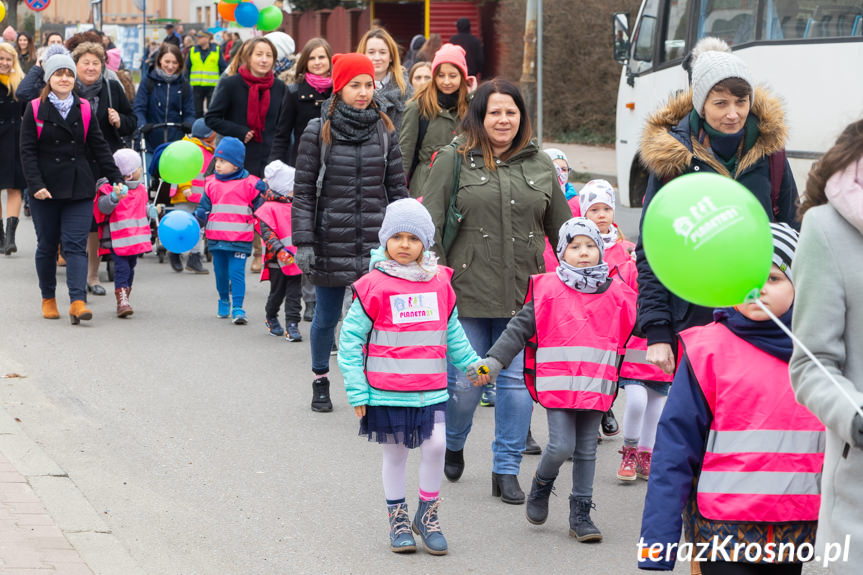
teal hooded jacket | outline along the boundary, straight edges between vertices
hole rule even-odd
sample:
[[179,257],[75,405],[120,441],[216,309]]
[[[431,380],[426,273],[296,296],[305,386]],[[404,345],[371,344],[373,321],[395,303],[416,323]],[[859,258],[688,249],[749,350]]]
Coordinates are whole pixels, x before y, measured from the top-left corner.
[[[426,392],[390,392],[372,388],[368,383],[364,370],[363,346],[367,343],[373,324],[358,301],[354,300],[343,322],[339,343],[338,364],[343,375],[349,403],[355,407],[363,405],[409,407],[421,407],[446,402],[449,396],[446,389]],[[448,321],[447,336],[447,359],[460,370],[466,371],[469,365],[481,359],[473,349],[458,319],[458,311],[455,307]],[[386,258],[384,247],[379,247],[371,251],[370,269],[374,269],[376,263]]]

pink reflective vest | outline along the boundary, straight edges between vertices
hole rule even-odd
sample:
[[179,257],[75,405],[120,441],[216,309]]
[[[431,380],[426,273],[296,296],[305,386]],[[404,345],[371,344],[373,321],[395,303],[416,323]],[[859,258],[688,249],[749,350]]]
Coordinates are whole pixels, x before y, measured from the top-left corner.
[[[118,255],[127,256],[140,254],[152,251],[151,232],[147,209],[149,195],[143,183],[129,191],[109,216],[98,210],[98,203],[100,196],[111,194],[113,190],[112,184],[105,184],[99,188],[94,203],[94,213],[97,223],[102,224],[107,220],[107,227],[110,233],[110,246]],[[100,228],[100,239],[107,239],[102,236],[105,229],[103,225]],[[107,250],[100,248],[100,255],[111,253]]]
[[635,293],[620,281],[613,281],[603,293],[585,294],[568,287],[553,273],[531,276],[526,302],[533,301],[536,321],[536,332],[525,348],[525,382],[532,397],[546,408],[561,408],[606,411],[610,408],[617,390],[618,371],[617,363],[635,323]]
[[206,239],[241,242],[252,242],[254,238],[254,217],[252,211],[252,202],[259,193],[254,187],[258,180],[254,175],[241,179],[225,181],[219,181],[213,175],[206,179],[205,190],[212,204],[206,227]]
[[[212,160],[213,154],[212,149],[202,146],[195,140],[185,140],[196,144],[202,151],[204,159],[201,171],[197,177],[190,182],[191,186],[190,193],[186,198],[189,202],[195,203],[199,203],[204,192],[205,188],[205,174]],[[178,185],[172,185],[170,191],[170,197],[173,198],[178,192]]]
[[714,323],[688,329],[681,333],[687,358],[713,416],[697,488],[697,503],[700,514],[708,520],[781,523],[817,520],[820,502],[819,488],[825,443],[824,427],[814,415],[796,401],[791,387],[788,364],[770,355],[735,335],[724,325]]
[[[292,243],[291,230],[291,202],[283,203],[272,201],[268,201],[255,211],[255,216],[269,226],[277,236],[285,248],[288,248],[295,256],[296,250]],[[286,266],[280,265],[282,272],[286,275],[300,275],[302,272],[296,263]],[[269,269],[266,265],[262,267],[261,281],[265,281],[269,280]]]
[[456,297],[451,285],[452,269],[440,265],[438,275],[429,282],[416,282],[388,275],[378,270],[371,271],[353,284],[354,294],[373,323],[368,343],[364,351],[366,356],[365,371],[369,385],[376,389],[388,391],[415,392],[442,390],[447,388],[447,369],[446,348],[448,320],[455,307]]

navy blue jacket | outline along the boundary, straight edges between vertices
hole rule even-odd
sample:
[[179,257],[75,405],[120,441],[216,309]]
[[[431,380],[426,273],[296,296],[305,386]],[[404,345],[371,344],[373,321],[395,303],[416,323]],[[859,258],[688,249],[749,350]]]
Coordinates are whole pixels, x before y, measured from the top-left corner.
[[[134,111],[138,121],[138,127],[143,128],[146,124],[169,123],[176,123],[190,125],[195,121],[195,113],[193,93],[187,79],[181,75],[174,81],[167,83],[156,75],[151,67],[146,76],[140,83],[134,102]],[[181,129],[173,128],[166,128],[150,131],[145,137],[148,150],[154,150],[159,144],[181,140],[185,134]]]

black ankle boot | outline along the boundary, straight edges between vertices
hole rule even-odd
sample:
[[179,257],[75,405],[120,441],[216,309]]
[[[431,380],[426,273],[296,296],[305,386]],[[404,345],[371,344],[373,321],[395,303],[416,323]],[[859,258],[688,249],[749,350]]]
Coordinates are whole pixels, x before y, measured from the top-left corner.
[[5,255],[10,255],[13,253],[17,252],[17,247],[15,241],[16,230],[20,219],[16,217],[9,217],[6,221],[6,235],[5,241],[3,244],[3,250]]
[[446,449],[445,456],[444,474],[449,481],[454,482],[459,480],[463,473],[465,465],[463,454],[463,450],[453,451]]
[[601,426],[602,432],[605,436],[609,437],[617,435],[620,431],[619,425],[612,410],[610,409],[602,415],[601,422]]
[[511,504],[523,504],[525,501],[525,496],[518,482],[517,476],[513,474],[499,474],[492,472],[492,495],[495,497],[500,497],[503,502]]
[[521,454],[530,455],[539,455],[542,453],[542,449],[532,436],[531,430],[529,429],[525,444],[525,447]]
[[313,398],[311,404],[311,410],[318,412],[331,412],[333,409],[329,391],[330,383],[327,377],[319,377],[313,381]]
[[602,535],[600,531],[592,521],[590,517],[590,510],[595,507],[590,497],[574,497],[570,496],[570,536],[574,537],[580,542],[598,542],[602,540]]
[[541,525],[545,523],[548,513],[548,505],[550,496],[554,489],[554,478],[549,480],[545,480],[535,473],[532,483],[531,490],[527,498],[526,505],[526,515],[529,522],[536,525]]

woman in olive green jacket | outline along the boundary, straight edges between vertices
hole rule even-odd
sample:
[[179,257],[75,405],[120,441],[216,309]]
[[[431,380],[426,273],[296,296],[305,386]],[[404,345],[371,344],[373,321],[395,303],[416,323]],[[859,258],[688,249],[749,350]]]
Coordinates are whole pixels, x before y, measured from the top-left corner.
[[[550,158],[531,141],[531,130],[523,99],[516,85],[497,78],[478,87],[461,127],[464,133],[438,153],[423,189],[424,202],[436,225],[435,248],[442,264],[455,268],[452,283],[456,293],[461,323],[475,351],[483,356],[524,303],[529,276],[545,272],[543,254],[546,236],[556,246],[559,227],[572,216]],[[523,354],[519,354],[497,379],[493,452],[492,495],[501,495],[504,503],[524,503],[524,494],[516,480],[530,422],[532,402],[523,380]],[[472,385],[450,365],[448,381],[446,477],[455,482],[464,470],[463,448],[483,389]],[[447,251],[440,244],[456,171],[458,175],[456,207],[463,217],[457,236]]]
[[403,167],[408,179],[412,197],[421,197],[423,185],[427,178],[434,153],[451,142],[456,134],[461,120],[467,113],[469,92],[475,89],[475,77],[468,77],[464,48],[446,43],[435,55],[432,65],[432,81],[425,84],[406,106],[399,138],[399,145],[402,152]]

